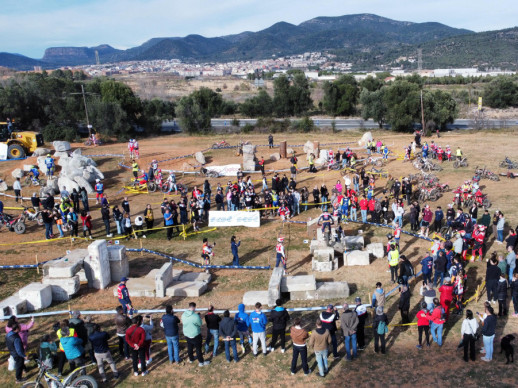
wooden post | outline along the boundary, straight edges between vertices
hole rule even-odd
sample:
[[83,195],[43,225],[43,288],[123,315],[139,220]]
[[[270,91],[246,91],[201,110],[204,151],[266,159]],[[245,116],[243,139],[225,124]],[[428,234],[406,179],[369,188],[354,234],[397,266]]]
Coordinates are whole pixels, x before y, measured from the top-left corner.
[[37,267],[35,268],[37,268],[37,272],[38,274],[40,273],[39,264],[38,256],[36,253],[35,258]]
[[320,150],[319,145],[319,141],[314,141],[313,143],[315,158],[319,158],[319,152]]
[[281,158],[287,158],[287,141],[281,141],[280,144],[280,149],[279,151]]

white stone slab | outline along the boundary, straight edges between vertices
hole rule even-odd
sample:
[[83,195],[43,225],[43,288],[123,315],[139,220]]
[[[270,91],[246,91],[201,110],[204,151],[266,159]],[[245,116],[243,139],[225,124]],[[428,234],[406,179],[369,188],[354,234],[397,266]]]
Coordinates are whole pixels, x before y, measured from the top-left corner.
[[[155,283],[154,278],[143,277],[145,278],[129,278],[126,284],[129,292],[130,297],[155,297]],[[117,287],[113,287],[113,293],[116,298],[117,296]]]
[[119,282],[122,277],[128,277],[129,273],[129,263],[128,258],[126,254],[126,247],[123,245],[107,245],[108,251],[111,279],[112,282]]
[[369,252],[365,251],[354,250],[346,253],[344,253],[344,265],[349,266],[362,266],[369,265],[370,263],[370,256]]
[[172,280],[175,281],[179,281],[180,277],[184,272],[181,270],[180,270],[173,268],[173,276]]
[[34,311],[38,310],[43,309],[50,306],[52,302],[52,289],[50,285],[34,282],[36,283],[31,283],[19,290],[18,294],[19,298],[27,300],[27,311]]
[[163,265],[155,275],[155,291],[157,297],[165,297],[167,287],[171,284],[173,276],[173,266],[171,262],[168,262],[163,264]]
[[376,242],[378,243],[371,243],[366,246],[366,250],[375,257],[378,258],[383,258],[385,255],[385,251],[384,247],[382,243]]
[[353,250],[362,250],[364,247],[364,240],[363,236],[346,236],[342,239],[342,243],[348,251]]
[[185,282],[192,281],[199,281],[207,283],[211,282],[212,276],[210,273],[203,272],[183,272],[179,277],[179,281]]
[[332,299],[345,298],[349,297],[350,292],[349,287],[347,282],[317,282],[317,290],[307,291],[290,292],[290,300],[323,300]]
[[336,270],[339,268],[338,259],[339,258],[334,258],[333,260],[329,261],[319,261],[315,259],[312,260],[312,269],[313,271],[322,272],[328,272]]
[[276,300],[280,298],[280,291],[281,281],[284,274],[284,268],[279,266],[279,267],[274,268],[270,280],[268,290],[268,306],[276,306]]
[[205,158],[202,152],[196,152],[194,156],[195,156],[196,161],[201,164],[204,165],[206,162]]
[[330,247],[325,246],[327,247],[317,249],[314,251],[313,256],[314,260],[325,262],[331,261],[334,257],[334,248]]
[[243,304],[246,306],[255,306],[256,303],[259,302],[264,306],[268,305],[268,291],[248,291],[244,294],[243,299]]
[[282,278],[281,283],[281,292],[285,292],[304,291],[316,290],[316,281],[314,275],[300,275],[296,276],[287,276]]
[[74,295],[79,291],[80,287],[80,279],[79,275],[74,275],[76,276],[65,278],[54,278],[44,277],[42,281],[43,284],[51,285],[52,296],[52,300],[60,302],[69,300]]
[[173,297],[173,296],[178,297],[198,297],[202,295],[206,291],[207,287],[207,283],[194,281],[195,282],[173,282],[166,290],[166,296]]
[[88,288],[104,289],[109,286],[111,279],[109,256],[107,247],[106,240],[97,240],[88,246],[89,256],[84,261],[85,272],[88,280]]
[[42,267],[43,271],[43,275],[46,277],[59,278],[68,278],[73,276],[77,274],[83,267],[84,260],[89,254],[87,249],[77,249],[72,251],[62,258],[45,263]]
[[0,319],[7,319],[13,315],[17,316],[23,314],[27,312],[27,303],[26,299],[23,299],[15,295],[13,295],[0,302]]

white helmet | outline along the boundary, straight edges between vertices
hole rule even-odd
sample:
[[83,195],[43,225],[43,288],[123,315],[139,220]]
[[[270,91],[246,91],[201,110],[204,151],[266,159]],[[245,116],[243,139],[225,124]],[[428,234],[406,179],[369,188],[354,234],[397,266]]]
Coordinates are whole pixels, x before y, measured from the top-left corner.
[[99,183],[100,181],[100,179],[96,179],[96,183]]

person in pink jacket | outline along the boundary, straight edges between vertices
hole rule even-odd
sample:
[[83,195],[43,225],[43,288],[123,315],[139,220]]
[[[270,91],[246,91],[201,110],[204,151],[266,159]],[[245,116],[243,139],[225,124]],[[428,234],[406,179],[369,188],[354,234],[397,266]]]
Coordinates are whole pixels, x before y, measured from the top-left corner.
[[18,321],[17,317],[13,315],[9,319],[7,325],[5,329],[7,334],[8,333],[12,330],[11,328],[13,324],[14,323],[18,323],[20,329],[19,333],[18,333],[21,339],[24,349],[26,350],[28,345],[28,341],[29,331],[34,325],[34,317],[31,317],[31,321],[27,324],[20,324]]

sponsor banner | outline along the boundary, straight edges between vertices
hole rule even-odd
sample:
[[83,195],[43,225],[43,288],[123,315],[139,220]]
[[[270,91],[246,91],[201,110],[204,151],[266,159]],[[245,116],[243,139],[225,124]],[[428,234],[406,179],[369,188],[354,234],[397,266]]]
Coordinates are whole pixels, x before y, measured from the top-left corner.
[[229,176],[236,177],[238,169],[241,168],[241,164],[229,164],[231,165],[217,166],[206,166],[205,168],[209,171],[217,172],[220,176]]
[[237,211],[215,211],[211,210],[209,213],[209,227],[220,227],[233,226],[256,227],[260,227],[260,212],[258,211],[243,212]]

